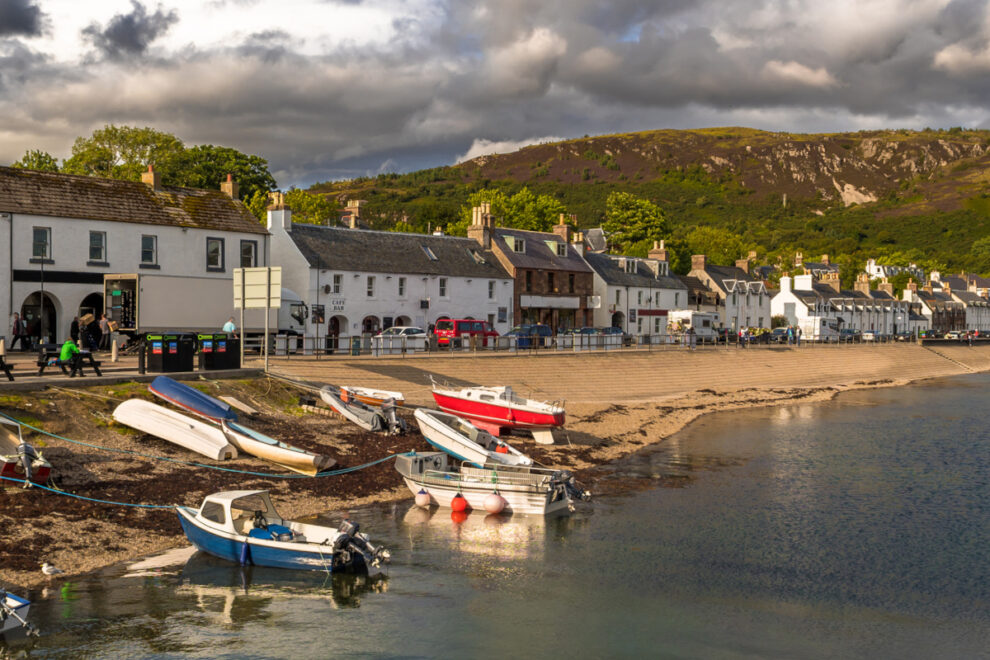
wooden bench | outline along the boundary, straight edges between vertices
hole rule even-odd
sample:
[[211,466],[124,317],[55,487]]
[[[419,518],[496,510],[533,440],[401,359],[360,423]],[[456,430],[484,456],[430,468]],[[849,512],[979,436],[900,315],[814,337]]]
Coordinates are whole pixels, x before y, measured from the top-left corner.
[[11,373],[11,366],[6,363],[4,356],[0,356],[0,369],[7,377],[9,381],[14,381],[14,378]]
[[[102,376],[100,369],[102,362],[94,360],[91,351],[81,351],[77,357],[69,363],[64,363],[60,360],[61,348],[58,344],[44,344],[39,347],[39,354],[37,362],[39,376],[43,375],[45,369],[50,366],[58,366],[64,375],[71,377],[80,376],[85,376],[84,366],[92,367],[98,376]],[[66,366],[72,366],[71,372],[67,370]]]

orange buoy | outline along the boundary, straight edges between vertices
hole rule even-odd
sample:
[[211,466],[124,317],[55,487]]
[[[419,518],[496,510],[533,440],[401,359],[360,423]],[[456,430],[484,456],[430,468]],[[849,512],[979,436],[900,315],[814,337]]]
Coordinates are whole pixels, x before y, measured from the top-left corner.
[[454,512],[464,512],[468,507],[468,502],[459,492],[452,498],[450,506]]
[[508,449],[506,445],[500,443],[497,447],[495,451],[498,453],[509,454]]
[[468,513],[464,511],[451,511],[451,519],[453,523],[460,524],[466,521],[468,517]]
[[429,508],[430,504],[430,494],[426,492],[426,489],[420,488],[418,493],[416,493],[416,506],[421,507],[425,509]]
[[487,496],[484,502],[484,507],[487,512],[491,514],[497,514],[502,512],[506,505],[506,501],[501,495],[496,492],[494,492]]

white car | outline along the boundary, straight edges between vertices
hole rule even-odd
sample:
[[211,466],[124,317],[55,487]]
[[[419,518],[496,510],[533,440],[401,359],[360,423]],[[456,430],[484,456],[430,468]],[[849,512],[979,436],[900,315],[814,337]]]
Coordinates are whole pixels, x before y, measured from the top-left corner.
[[396,337],[400,336],[413,337],[420,337],[425,338],[427,335],[426,331],[422,328],[410,326],[393,326],[378,334],[379,337]]

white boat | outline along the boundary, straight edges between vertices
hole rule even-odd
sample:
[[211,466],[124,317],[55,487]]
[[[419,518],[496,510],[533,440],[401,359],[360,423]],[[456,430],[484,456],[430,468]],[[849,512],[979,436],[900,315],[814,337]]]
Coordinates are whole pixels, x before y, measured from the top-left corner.
[[396,406],[403,406],[405,402],[402,393],[397,391],[390,391],[354,386],[340,386],[340,390],[348,393],[349,396],[371,406],[380,406],[390,400],[394,402]]
[[139,399],[130,399],[117,406],[113,413],[113,417],[117,422],[151,435],[158,437],[215,460],[233,459],[237,457],[237,449],[228,441],[221,428],[192,418],[150,402]]
[[430,495],[431,504],[449,508],[454,497],[461,494],[470,509],[485,511],[485,500],[496,491],[505,501],[505,513],[544,515],[570,511],[574,499],[589,500],[590,494],[579,489],[569,471],[507,466],[487,468],[476,468],[463,465],[456,469],[449,467],[447,454],[440,452],[410,452],[396,457],[395,466],[413,495],[424,491]]
[[336,464],[335,459],[296,447],[234,422],[221,421],[225,437],[240,451],[271,462],[302,474],[313,475]]
[[374,408],[370,405],[355,399],[343,388],[339,390],[331,386],[324,386],[320,391],[321,399],[340,415],[351,422],[368,431],[377,432],[387,432],[391,434],[403,434],[406,429],[404,420],[397,415],[396,406],[391,400],[387,401],[378,408]]
[[31,603],[27,600],[0,588],[0,634],[22,628],[30,635],[37,635],[36,628],[26,620]]
[[460,460],[481,467],[500,465],[531,466],[533,462],[531,458],[486,431],[480,429],[468,421],[450,413],[423,408],[419,408],[413,413],[423,435],[430,444]]

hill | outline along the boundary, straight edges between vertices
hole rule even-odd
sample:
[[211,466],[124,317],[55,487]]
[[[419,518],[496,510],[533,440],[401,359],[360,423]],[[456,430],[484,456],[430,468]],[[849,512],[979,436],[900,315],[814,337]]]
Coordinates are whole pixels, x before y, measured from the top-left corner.
[[384,228],[402,219],[420,232],[456,221],[469,194],[482,188],[499,188],[511,194],[523,187],[558,198],[583,228],[601,225],[608,193],[624,190],[652,201],[661,207],[672,225],[675,244],[701,225],[734,232],[767,263],[801,250],[808,257],[826,253],[856,264],[871,256],[916,260],[954,270],[990,271],[990,251],[977,242],[990,234],[990,200],[987,183],[990,178],[990,131],[951,129],[944,131],[883,130],[836,134],[775,133],[744,128],[719,128],[696,130],[665,130],[591,137],[531,146],[512,153],[484,156],[450,167],[315,185],[310,191],[343,198],[365,199],[377,226]]

